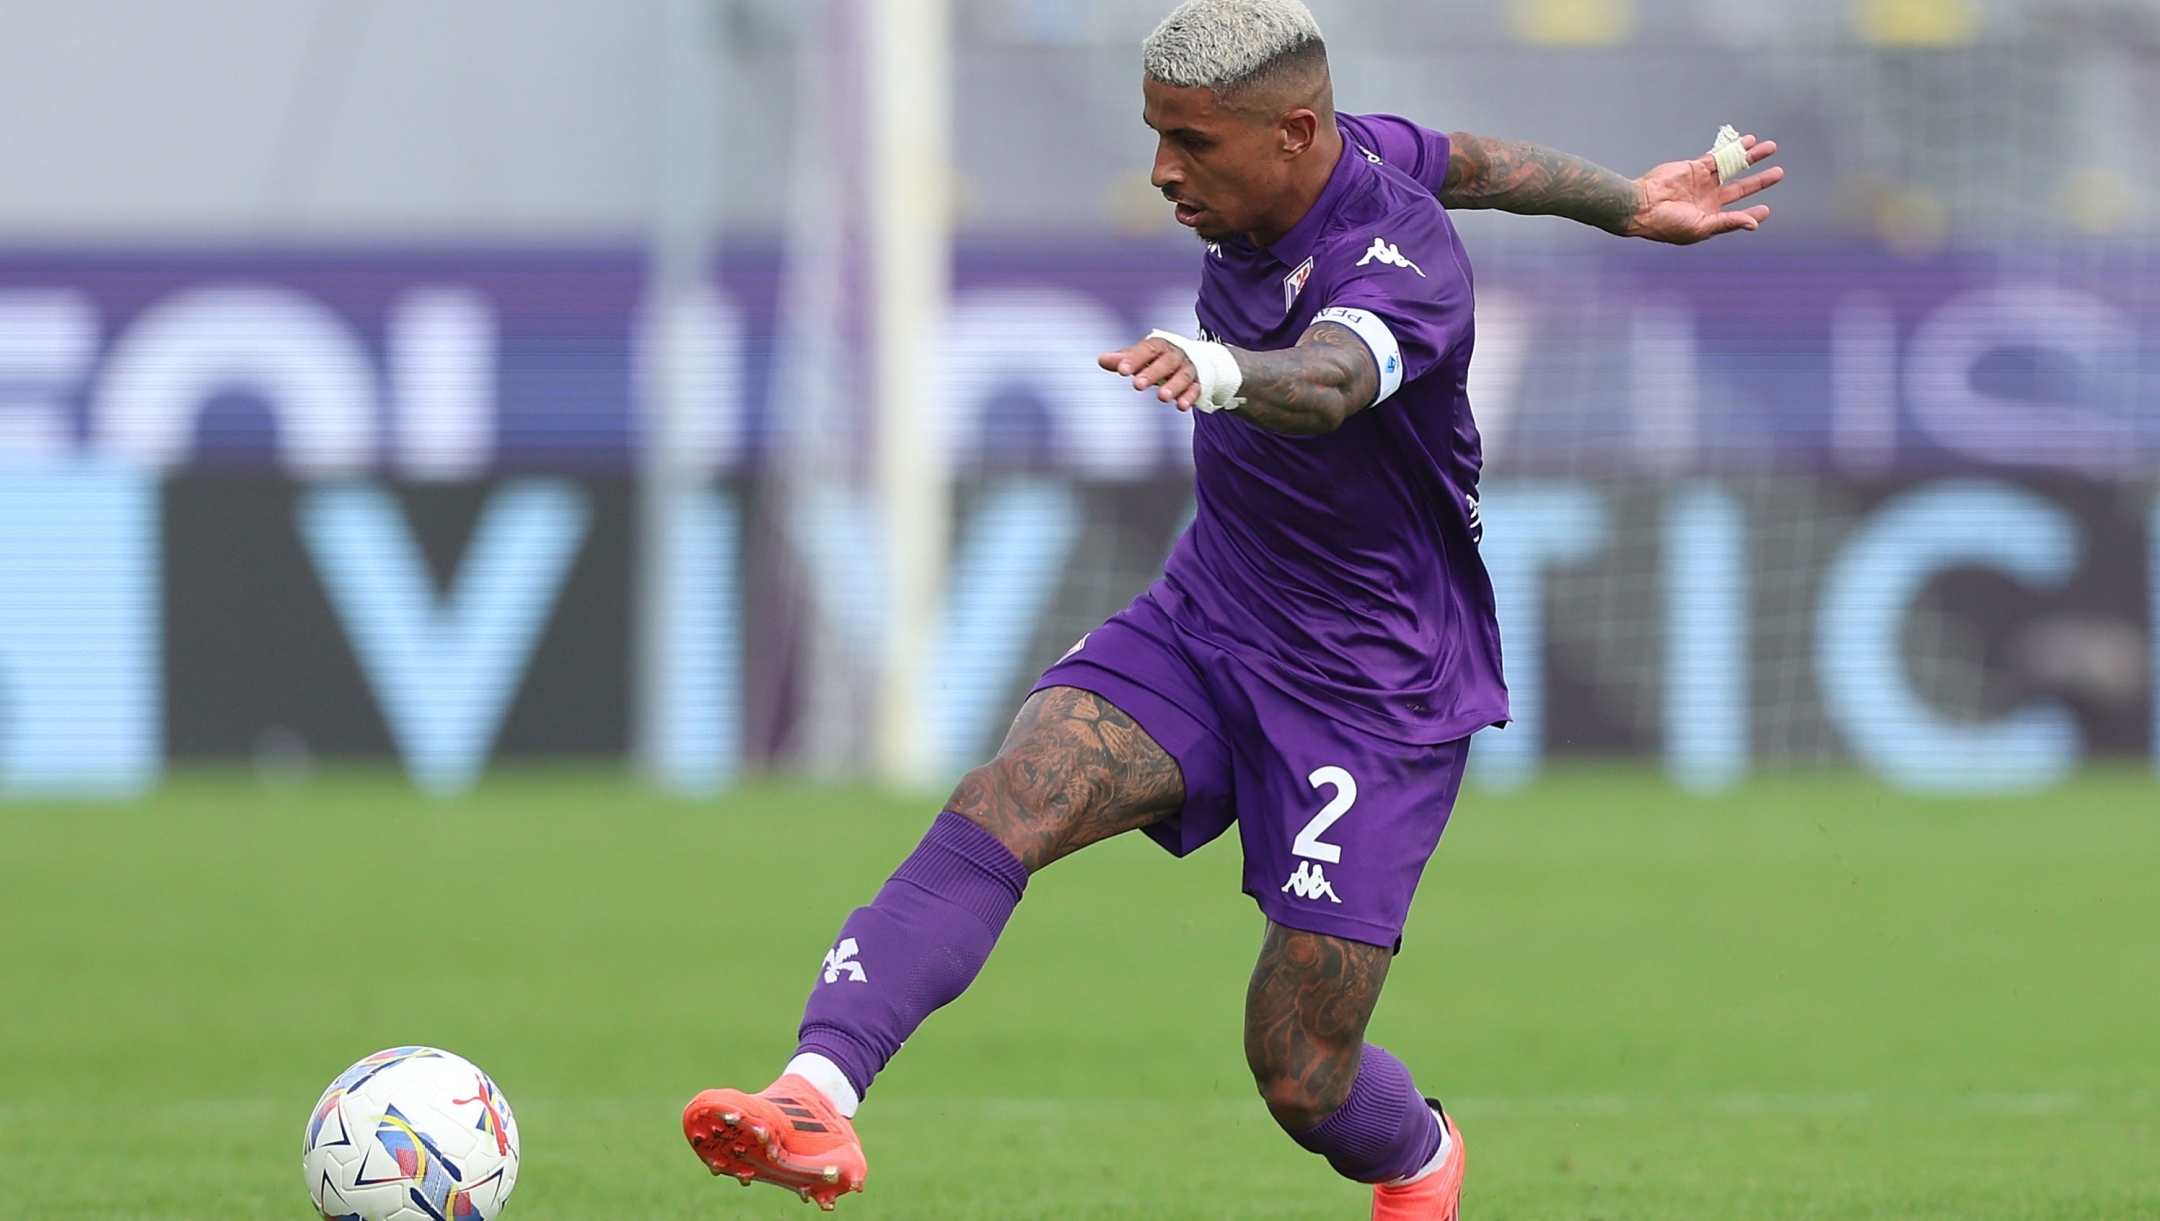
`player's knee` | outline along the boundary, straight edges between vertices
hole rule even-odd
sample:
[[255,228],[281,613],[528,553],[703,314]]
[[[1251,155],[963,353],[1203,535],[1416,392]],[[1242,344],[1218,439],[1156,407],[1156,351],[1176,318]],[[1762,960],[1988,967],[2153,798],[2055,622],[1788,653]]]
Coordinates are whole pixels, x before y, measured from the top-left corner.
[[945,809],[958,813],[996,838],[1023,860],[1029,859],[1029,852],[1041,832],[1041,819],[1025,798],[1022,780],[1013,774],[1011,762],[1002,756],[971,770],[960,780]]
[[1273,1117],[1286,1132],[1305,1132],[1321,1123],[1344,1104],[1355,1077],[1355,1068],[1340,1072],[1330,1056],[1308,1049],[1298,1056],[1275,1050],[1248,1046],[1248,1060],[1258,1091]]

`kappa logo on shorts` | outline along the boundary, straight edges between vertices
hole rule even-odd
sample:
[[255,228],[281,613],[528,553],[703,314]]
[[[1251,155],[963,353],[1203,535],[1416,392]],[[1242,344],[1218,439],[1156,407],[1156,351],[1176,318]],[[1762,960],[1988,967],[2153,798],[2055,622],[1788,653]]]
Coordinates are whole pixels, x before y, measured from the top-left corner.
[[1341,904],[1340,900],[1324,873],[1324,867],[1311,861],[1300,861],[1299,868],[1280,889],[1303,899],[1318,899],[1324,897],[1332,903]]
[[837,983],[844,973],[852,982],[867,983],[867,975],[861,963],[856,960],[860,948],[855,938],[845,938],[832,950],[825,955],[823,965],[823,981],[828,984]]

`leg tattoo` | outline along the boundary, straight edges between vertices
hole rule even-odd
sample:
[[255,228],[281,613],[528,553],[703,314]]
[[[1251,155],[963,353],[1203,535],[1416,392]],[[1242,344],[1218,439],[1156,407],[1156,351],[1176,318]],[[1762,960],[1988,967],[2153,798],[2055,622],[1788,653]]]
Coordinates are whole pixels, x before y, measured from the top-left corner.
[[1034,694],[1022,709],[996,759],[964,777],[946,807],[984,829],[1009,848],[1032,873],[1092,843],[1160,822],[1176,814],[1184,802],[1184,782],[1178,765],[1131,717],[1094,693],[1059,686]]
[[1338,1173],[1361,1182],[1387,1182],[1413,1174],[1434,1156],[1441,1136],[1437,1119],[1417,1091],[1406,1068],[1384,1049],[1364,1043],[1364,1032],[1386,979],[1392,955],[1389,949],[1271,924],[1248,993],[1246,1035],[1247,1059],[1271,1114],[1301,1146],[1327,1157]]
[[1248,1062],[1272,1113],[1287,1131],[1298,1131],[1315,1126],[1344,1103],[1356,1079],[1365,1030],[1386,979],[1392,957],[1388,949],[1325,935],[1298,931],[1270,922],[1248,993],[1245,1038]]

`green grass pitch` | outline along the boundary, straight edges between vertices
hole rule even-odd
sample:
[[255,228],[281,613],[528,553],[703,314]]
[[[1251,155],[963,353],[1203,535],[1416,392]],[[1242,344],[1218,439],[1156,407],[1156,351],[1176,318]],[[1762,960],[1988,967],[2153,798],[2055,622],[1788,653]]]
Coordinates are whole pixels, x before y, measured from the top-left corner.
[[[1522,796],[1467,795],[1430,873],[1373,1032],[1459,1113],[1471,1153],[1466,1215],[1477,1219],[2130,1218],[2160,1216],[2160,794],[2146,772],[2097,773],[2044,798],[1959,802],[1900,799],[1856,778],[1783,778],[1716,801],[1679,797],[1643,771],[1565,770]],[[518,1110],[525,1155],[512,1221],[806,1216],[791,1196],[709,1179],[680,1141],[679,1106],[707,1084],[762,1085],[790,1051],[800,1002],[836,924],[906,852],[934,809],[872,793],[763,786],[705,805],[650,797],[606,771],[512,771],[462,803],[430,804],[385,774],[332,774],[299,791],[265,792],[247,774],[189,774],[141,806],[0,806],[0,1216],[11,1221],[306,1218],[298,1136],[315,1095],[350,1060],[389,1044],[439,1043],[486,1066]],[[978,987],[924,1028],[873,1092],[862,1121],[873,1177],[841,1210],[859,1219],[1361,1218],[1364,1197],[1275,1132],[1251,1092],[1238,1045],[1242,988],[1261,931],[1228,840],[1182,864],[1131,838],[1090,851],[1040,877]]]

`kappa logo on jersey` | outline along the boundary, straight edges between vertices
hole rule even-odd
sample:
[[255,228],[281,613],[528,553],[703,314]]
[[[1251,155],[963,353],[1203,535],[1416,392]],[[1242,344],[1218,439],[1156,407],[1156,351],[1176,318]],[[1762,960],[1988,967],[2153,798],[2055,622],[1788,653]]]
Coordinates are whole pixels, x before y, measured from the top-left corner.
[[844,973],[852,982],[867,983],[867,975],[861,963],[856,960],[860,947],[854,938],[845,938],[825,956],[823,966],[823,981],[828,984],[837,983]]
[[1308,257],[1305,262],[1284,279],[1286,314],[1290,312],[1309,282],[1315,270],[1315,258]]
[[1206,252],[1218,259],[1223,258],[1223,248],[1221,242],[1209,241],[1205,243]]
[[1332,903],[1340,904],[1340,900],[1324,873],[1324,867],[1309,860],[1301,861],[1297,870],[1280,890],[1304,899],[1318,899],[1324,897]]
[[1369,162],[1378,165],[1386,164],[1384,160],[1379,154],[1370,149],[1360,145],[1359,150]]
[[1089,633],[1085,635],[1061,656],[1060,661],[1070,658],[1083,650],[1093,633]]
[[1376,262],[1414,271],[1422,278],[1426,275],[1419,266],[1401,253],[1398,247],[1382,239],[1376,238],[1372,246],[1358,263],[1357,267],[1363,267]]

